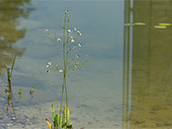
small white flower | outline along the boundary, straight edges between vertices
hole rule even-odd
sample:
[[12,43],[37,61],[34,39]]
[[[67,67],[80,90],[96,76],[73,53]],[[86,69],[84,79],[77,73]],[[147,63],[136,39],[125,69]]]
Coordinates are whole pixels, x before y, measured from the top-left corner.
[[47,32],[48,32],[48,29],[44,30]]
[[78,47],[81,47],[81,44],[78,44]]
[[48,65],[52,65],[52,62],[48,62]]
[[82,36],[81,32],[79,31],[76,32],[81,36]]
[[69,28],[68,30],[69,34],[71,31]]
[[71,35],[71,40],[74,39],[73,35],[72,37]]
[[46,65],[46,68],[50,67],[48,66],[50,65]]
[[75,56],[78,58],[81,56],[77,55]]
[[61,39],[59,38],[56,40],[59,42],[61,42]]
[[71,39],[71,42],[75,42],[75,40],[73,39]]
[[76,67],[78,66],[74,65],[75,68],[78,68]]
[[65,10],[65,13],[68,13],[68,10]]
[[59,72],[62,73],[63,71],[63,69],[60,69]]
[[74,27],[75,32],[76,30],[78,29]]

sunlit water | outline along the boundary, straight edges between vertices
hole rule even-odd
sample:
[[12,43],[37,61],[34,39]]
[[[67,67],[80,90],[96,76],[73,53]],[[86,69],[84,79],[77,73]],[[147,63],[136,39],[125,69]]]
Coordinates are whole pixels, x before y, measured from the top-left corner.
[[[61,34],[62,30],[56,26],[56,23],[63,24],[62,15],[65,6],[69,11],[71,24],[71,28],[76,27],[81,31],[82,35],[77,41],[83,46],[75,50],[70,56],[80,55],[80,60],[89,59],[89,63],[86,64],[81,71],[72,73],[68,76],[67,81],[69,101],[69,106],[71,113],[70,117],[73,122],[74,128],[78,128],[82,127],[89,128],[106,128],[121,127],[122,111],[122,70],[123,40],[123,15],[124,5],[123,1],[107,2],[63,2],[47,1],[41,2],[36,0],[31,2],[33,10],[30,11],[27,18],[18,17],[19,25],[15,27],[19,30],[25,27],[25,35],[15,42],[12,43],[14,47],[25,49],[21,55],[16,58],[12,79],[12,87],[17,96],[18,89],[23,87],[22,94],[24,103],[15,104],[13,101],[18,119],[13,123],[11,119],[6,121],[12,124],[2,123],[2,128],[18,128],[22,127],[29,128],[36,128],[37,126],[43,128],[48,128],[45,122],[45,118],[47,118],[51,121],[51,114],[50,107],[52,102],[59,107],[60,101],[62,78],[62,74],[55,72],[46,73],[46,68],[47,62],[51,62],[54,64],[58,64],[62,63],[62,52],[54,42],[50,41],[45,33],[45,29],[48,29],[50,34],[56,32]],[[25,100],[29,99],[29,91],[33,86],[35,90],[35,94],[33,99],[25,102]],[[5,90],[7,81],[6,80],[6,76],[1,76],[3,84],[1,90]],[[28,122],[21,122],[19,119],[29,119]],[[4,30],[6,34],[10,33],[8,29]],[[6,74],[5,68],[3,69],[2,74]],[[34,118],[37,120],[37,123],[32,122]],[[1,13],[6,17],[7,13]],[[4,40],[3,34],[1,38],[3,42]],[[3,107],[3,112],[7,105]],[[41,109],[41,114],[39,113]]]
[[[70,119],[73,123],[74,128],[93,128],[138,129],[143,128],[150,129],[154,128],[163,129],[172,128],[171,115],[172,108],[171,89],[171,73],[172,69],[171,62],[172,52],[171,25],[164,29],[160,29],[153,27],[161,23],[172,23],[171,14],[171,9],[172,5],[171,1],[130,1],[129,0],[123,1],[76,1],[70,2],[40,1],[36,0],[30,1],[29,11],[23,12],[19,10],[25,8],[18,3],[2,0],[0,3],[0,44],[0,58],[1,90],[0,95],[1,99],[0,122],[0,129],[13,128],[48,128],[45,122],[45,117],[51,121],[51,113],[50,109],[52,102],[57,112],[59,109],[62,80],[62,74],[56,71],[48,73],[46,68],[47,62],[51,62],[56,65],[62,63],[62,53],[57,44],[51,41],[45,33],[46,28],[51,33],[57,32],[61,37],[62,31],[55,23],[63,24],[62,14],[65,8],[69,9],[70,23],[71,28],[76,27],[81,31],[82,35],[78,40],[82,47],[76,49],[70,56],[80,55],[79,60],[90,59],[81,71],[70,73],[67,79],[70,115]],[[12,108],[6,111],[7,104],[6,99],[6,94],[3,92],[6,88],[7,82],[6,71],[4,67],[4,63],[11,64],[14,54],[18,54],[15,63],[12,77],[13,101],[16,117],[16,119],[13,114]],[[125,23],[135,23],[142,22],[147,25],[129,26],[124,26]],[[17,97],[19,88],[22,88],[22,98],[20,102]],[[33,86],[35,93],[33,99],[29,93]]]

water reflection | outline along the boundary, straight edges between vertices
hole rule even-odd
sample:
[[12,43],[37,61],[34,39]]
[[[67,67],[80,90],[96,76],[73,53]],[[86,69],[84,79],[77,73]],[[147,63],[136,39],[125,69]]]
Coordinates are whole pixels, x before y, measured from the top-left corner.
[[172,20],[171,12],[172,6],[172,1],[143,1],[133,0],[133,8],[130,8],[131,2],[127,0],[125,2],[125,22],[127,23],[132,22],[129,20],[133,20],[133,22],[145,22],[147,26],[141,26],[125,27],[124,33],[125,37],[124,44],[124,69],[123,98],[123,128],[139,129],[144,128],[172,128],[172,89],[171,87],[172,83],[171,79],[172,71],[172,36],[171,26],[166,29],[157,29],[152,27],[158,23],[171,22]]
[[31,6],[31,0],[20,0],[13,2],[15,1],[7,0],[1,0],[0,3],[0,43],[0,75],[2,75],[5,71],[3,70],[5,66],[4,63],[7,64],[11,63],[13,59],[13,56],[16,55],[21,56],[23,53],[25,49],[23,48],[18,48],[13,46],[13,43],[15,43],[19,40],[23,38],[25,35],[26,29],[19,29],[17,28],[19,25],[20,24],[18,19],[23,17],[24,18],[28,17],[30,12],[34,9]]

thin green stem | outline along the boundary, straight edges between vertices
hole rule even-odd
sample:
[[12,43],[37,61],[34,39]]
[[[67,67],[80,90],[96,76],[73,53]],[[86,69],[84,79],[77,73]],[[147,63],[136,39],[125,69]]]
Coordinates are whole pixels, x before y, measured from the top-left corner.
[[[67,32],[67,46],[66,59],[66,67],[68,67],[68,61],[69,49],[69,32]],[[69,28],[69,16],[67,19],[67,31]]]
[[12,74],[15,62],[16,58],[16,55],[15,55],[12,63],[11,72],[11,77],[12,75]]
[[[67,72],[68,63],[68,59],[69,49],[69,31],[68,33],[69,27],[69,17],[67,17],[67,37],[66,40],[67,46],[66,50],[67,48],[66,55],[66,60],[65,71],[65,75],[67,75],[68,70]],[[67,78],[65,78],[65,86],[64,84],[65,88],[66,100],[66,105],[68,108],[68,99],[67,90],[67,86],[66,81],[67,83]],[[67,111],[67,107],[66,109],[66,123],[67,121],[68,116]],[[66,77],[67,76],[65,76],[65,77]]]
[[66,23],[66,14],[65,12],[64,21],[63,34],[63,58],[64,66],[63,75],[63,79],[62,90],[61,97],[60,110],[60,118],[61,116],[62,108],[63,94],[66,80],[66,68],[65,70],[66,63],[66,59],[65,55],[66,57],[65,52],[65,43],[66,43],[65,39],[65,35]]
[[61,119],[62,106],[63,97],[64,87],[64,81],[63,79],[62,90],[61,96],[60,109],[60,117]]

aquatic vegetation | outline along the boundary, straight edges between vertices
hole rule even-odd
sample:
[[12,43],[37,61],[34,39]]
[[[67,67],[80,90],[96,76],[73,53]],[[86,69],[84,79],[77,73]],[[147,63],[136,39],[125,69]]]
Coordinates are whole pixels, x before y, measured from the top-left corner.
[[171,26],[171,23],[159,23],[160,26]]
[[22,98],[22,94],[21,96],[22,92],[22,88],[20,88],[18,94],[20,98]]
[[[54,125],[54,129],[57,128],[72,128],[72,122],[68,122],[69,116],[68,100],[67,87],[67,75],[72,72],[81,70],[81,66],[88,62],[88,60],[85,60],[81,62],[79,60],[80,55],[78,54],[71,57],[68,55],[72,53],[70,52],[77,48],[81,48],[82,47],[81,43],[77,43],[78,36],[82,36],[82,34],[75,26],[73,29],[69,28],[69,23],[70,19],[68,15],[68,10],[65,10],[63,14],[64,23],[63,26],[62,26],[57,23],[58,27],[61,27],[63,32],[63,33],[62,37],[58,37],[56,33],[55,33],[51,35],[48,30],[47,28],[45,31],[45,32],[49,37],[52,41],[57,43],[60,49],[62,49],[63,57],[63,64],[53,65],[53,63],[52,62],[48,62],[47,66],[46,64],[47,71],[48,73],[52,71],[57,71],[62,74],[63,74],[63,79],[61,96],[60,109],[59,113],[57,116],[53,107],[51,107],[53,124]],[[65,91],[65,93],[66,103],[63,110],[63,114],[62,112],[62,109],[63,95]],[[50,122],[46,119],[46,121],[50,129],[52,128],[52,126]]]
[[[14,66],[16,58],[16,55],[15,55],[11,66],[6,64],[5,64],[7,72],[7,76],[8,86],[7,84],[8,89],[5,89],[5,93],[7,94],[7,101],[8,107],[7,105],[6,111],[8,111],[10,107],[11,107],[15,116],[16,116],[16,114],[14,108],[13,100],[14,100],[15,98],[14,94],[12,93],[12,89],[11,80]],[[34,89],[32,86],[32,90],[31,88],[30,93],[31,97],[29,99],[22,102],[20,103],[22,103],[26,102],[32,99],[34,95]],[[20,88],[18,94],[18,95],[21,100],[22,96],[22,88]],[[12,101],[12,97],[13,99]]]
[[158,26],[154,26],[154,28],[161,29],[166,29],[168,27],[166,26],[162,25],[164,26],[160,25],[156,25]]
[[[161,29],[165,29],[169,26],[171,26],[171,23],[158,23],[158,25],[154,25],[154,28]],[[137,22],[135,23],[125,23],[124,26],[139,26],[146,25],[146,23],[141,22]]]
[[137,22],[135,23],[127,23],[123,25],[128,26],[135,26],[135,25],[139,26],[140,24],[140,26],[145,25],[147,24],[142,22]]
[[[5,90],[8,96],[7,99],[8,106],[6,109],[8,112],[8,107],[13,107],[12,108],[14,115],[16,115],[14,108],[13,103],[11,96],[11,90],[12,92],[11,85],[11,78],[14,66],[15,62],[16,56],[15,56],[12,63],[12,66],[7,66],[9,65],[5,64],[6,65],[7,73],[8,87],[8,91],[7,89]],[[10,70],[11,68],[11,72]]]
[[161,29],[165,29],[169,26],[171,26],[171,23],[157,23],[160,25],[155,25],[154,28]]

